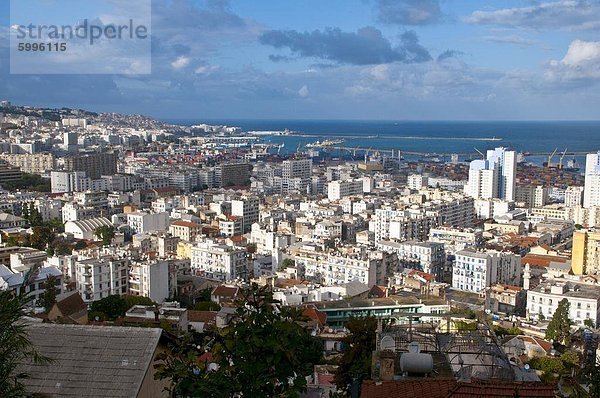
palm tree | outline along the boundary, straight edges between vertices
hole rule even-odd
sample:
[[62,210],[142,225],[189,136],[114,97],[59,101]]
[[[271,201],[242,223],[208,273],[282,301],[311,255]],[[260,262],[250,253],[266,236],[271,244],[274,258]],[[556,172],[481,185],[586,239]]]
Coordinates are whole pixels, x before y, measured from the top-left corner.
[[[45,364],[50,362],[50,359],[39,354],[29,339],[26,328],[26,323],[23,318],[27,315],[27,307],[30,300],[25,293],[25,284],[20,288],[18,293],[11,291],[0,291],[0,389],[4,397],[26,397],[25,386],[19,381],[28,376],[25,374],[17,374],[15,371],[19,364],[31,361],[37,364]],[[24,278],[27,282],[28,277]]]

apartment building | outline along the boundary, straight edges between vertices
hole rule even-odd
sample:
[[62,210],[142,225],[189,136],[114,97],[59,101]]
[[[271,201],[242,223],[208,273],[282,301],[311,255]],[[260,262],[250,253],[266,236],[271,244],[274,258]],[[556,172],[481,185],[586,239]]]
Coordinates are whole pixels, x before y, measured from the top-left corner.
[[245,250],[236,249],[230,246],[218,244],[212,241],[205,241],[191,248],[191,270],[197,275],[221,281],[229,281],[241,276],[246,272],[247,262]]
[[107,257],[84,259],[80,259],[75,262],[75,280],[77,289],[86,303],[93,302],[112,295],[123,295],[128,294],[128,269],[130,262],[128,258],[105,256]]
[[569,319],[579,326],[583,326],[585,321],[590,320],[596,328],[600,317],[600,286],[595,285],[591,285],[569,281],[548,279],[534,288],[527,292],[527,313],[529,317],[535,320],[539,319],[543,316],[546,319],[552,318],[561,300],[566,298],[570,302]]
[[415,269],[435,275],[437,281],[443,281],[446,256],[443,243],[431,242],[406,241],[406,242],[381,241],[376,244],[378,250],[390,253],[396,253],[400,267]]
[[491,250],[485,251],[476,251],[472,249],[465,249],[456,253],[453,267],[452,284],[453,288],[478,293],[494,284],[500,283],[517,286],[521,286],[521,281],[522,269],[520,256],[509,252],[500,252]]
[[55,156],[49,153],[25,154],[8,154],[0,154],[0,159],[2,159],[11,165],[18,168],[24,173],[37,174],[42,174],[54,169],[55,165]]

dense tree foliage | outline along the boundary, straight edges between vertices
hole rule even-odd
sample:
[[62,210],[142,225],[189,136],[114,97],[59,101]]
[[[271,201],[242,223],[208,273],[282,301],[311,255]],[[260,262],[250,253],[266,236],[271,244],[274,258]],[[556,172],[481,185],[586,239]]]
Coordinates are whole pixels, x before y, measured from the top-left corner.
[[596,362],[594,365],[590,366],[585,370],[584,375],[585,381],[588,385],[590,397],[600,397],[600,357],[596,358]]
[[221,307],[220,305],[214,302],[210,301],[199,301],[201,302],[197,302],[192,306],[191,310],[201,311],[218,311],[222,308]]
[[[24,294],[15,294],[11,291],[0,291],[0,392],[3,397],[23,397],[27,396],[24,387],[20,381],[28,375],[22,374],[15,374],[15,370],[18,364],[28,361],[32,361],[39,364],[48,363],[50,359],[39,355],[30,341],[26,331],[26,324],[21,321],[26,314],[26,310],[29,300]],[[22,291],[26,291],[23,287]]]
[[570,329],[572,322],[569,317],[570,302],[565,298],[560,301],[551,321],[549,323],[545,335],[546,339],[550,339],[555,343],[569,346],[570,342]]
[[512,335],[522,335],[523,331],[519,328],[515,326],[509,328],[505,328],[497,325],[492,328],[494,332],[497,336],[502,337]]
[[97,316],[99,320],[114,320],[119,317],[124,316],[127,311],[134,305],[154,305],[155,303],[149,298],[141,296],[127,296],[112,295],[92,303],[90,308],[89,317],[90,319],[95,320]]
[[36,304],[41,307],[44,307],[45,311],[48,312],[56,302],[56,298],[59,291],[57,287],[58,283],[58,278],[52,275],[44,281],[44,292],[40,296]]
[[13,181],[2,181],[1,184],[3,188],[10,191],[23,190],[43,192],[51,192],[51,183],[49,179],[43,179],[40,175],[34,174],[23,173],[21,179]]
[[377,319],[373,317],[365,318],[352,318],[347,322],[346,327],[349,332],[348,336],[344,338],[343,343],[345,343],[346,347],[340,360],[338,370],[335,376],[335,382],[338,388],[350,395],[353,384],[360,386],[363,380],[370,378],[372,358],[372,353],[376,347],[376,339]]
[[111,226],[102,226],[95,229],[95,236],[96,236],[102,240],[103,245],[109,245],[114,237],[115,237],[115,228]]
[[205,341],[209,342],[205,346],[213,361],[218,365],[218,369],[208,370],[206,361],[201,360],[201,352],[188,340],[184,340],[159,357],[159,363],[155,365],[158,378],[171,380],[172,388],[177,396],[186,397],[232,397],[237,396],[262,398],[271,397],[296,397],[306,388],[306,377],[312,373],[314,364],[318,363],[321,358],[322,349],[320,344],[303,325],[304,319],[298,309],[283,307],[273,301],[271,292],[266,287],[260,288],[254,284],[249,292],[239,301],[235,319],[226,328],[209,332]]

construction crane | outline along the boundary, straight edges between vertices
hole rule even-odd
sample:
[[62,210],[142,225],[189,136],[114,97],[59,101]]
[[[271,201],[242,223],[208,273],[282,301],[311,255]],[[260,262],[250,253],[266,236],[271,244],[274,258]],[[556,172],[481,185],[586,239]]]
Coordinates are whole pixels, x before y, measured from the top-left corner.
[[548,158],[547,167],[549,168],[551,167],[551,163],[552,159],[556,153],[558,149],[559,148],[555,148],[551,155]]
[[474,150],[478,153],[485,159],[486,157],[481,151],[474,147]]
[[559,159],[559,163],[558,168],[561,169],[563,168],[563,160],[566,154],[567,150],[567,148],[566,147]]

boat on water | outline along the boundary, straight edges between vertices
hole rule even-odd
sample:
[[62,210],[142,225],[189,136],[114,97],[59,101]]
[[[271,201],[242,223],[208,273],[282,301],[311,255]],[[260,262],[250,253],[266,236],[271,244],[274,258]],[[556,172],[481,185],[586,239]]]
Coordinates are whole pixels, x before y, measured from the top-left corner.
[[252,135],[265,136],[263,135],[281,136],[285,136],[293,134],[294,133],[287,129],[283,130],[269,131],[248,131],[247,134]]
[[315,148],[332,146],[340,144],[344,142],[344,140],[336,139],[334,140],[328,140],[320,141],[318,140],[312,143],[307,144],[306,147],[309,148]]

